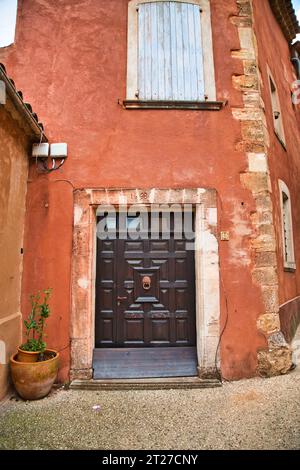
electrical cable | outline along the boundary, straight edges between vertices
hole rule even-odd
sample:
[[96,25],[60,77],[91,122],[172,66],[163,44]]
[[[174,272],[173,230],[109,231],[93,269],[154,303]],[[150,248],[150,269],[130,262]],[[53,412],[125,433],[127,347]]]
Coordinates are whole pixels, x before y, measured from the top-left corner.
[[59,169],[64,164],[65,160],[63,157],[59,165],[56,168],[56,160],[54,159],[52,159],[52,168],[48,168],[47,164],[46,159],[43,159],[42,164],[43,164],[44,172],[46,173],[50,173]]
[[224,293],[226,310],[226,316],[225,323],[222,330],[220,334],[218,343],[215,356],[215,370],[221,381],[226,381],[230,382],[230,380],[223,376],[220,369],[218,367],[218,355],[221,344],[221,341],[227,327],[229,319],[228,299],[227,296],[223,279],[221,271],[221,265],[219,261],[219,267],[220,277],[223,293]]
[[[230,382],[230,380],[223,376],[221,371],[222,370],[218,368],[218,356],[221,344],[222,338],[226,330],[228,324],[229,318],[229,314],[228,299],[222,274],[222,268],[220,259],[220,255],[219,258],[219,274],[221,282],[223,294],[224,294],[226,311],[226,317],[224,325],[220,334],[218,344],[216,349],[215,358],[215,370],[217,375],[220,379],[221,381],[225,381]],[[222,200],[217,190],[218,199],[220,203],[220,226],[222,226],[222,219],[223,207]]]

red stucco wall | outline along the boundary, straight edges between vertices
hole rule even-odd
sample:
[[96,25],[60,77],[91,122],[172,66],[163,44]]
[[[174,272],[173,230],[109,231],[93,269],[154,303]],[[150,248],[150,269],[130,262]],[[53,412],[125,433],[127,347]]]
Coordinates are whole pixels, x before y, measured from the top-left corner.
[[[222,342],[222,374],[229,379],[255,375],[258,347],[265,347],[265,338],[257,332],[256,319],[264,310],[259,288],[253,285],[251,274],[252,264],[249,236],[251,232],[250,214],[255,209],[251,193],[240,185],[240,173],[247,170],[246,156],[242,150],[240,122],[232,118],[231,107],[242,106],[242,94],[232,87],[232,76],[243,73],[240,61],[231,58],[231,51],[240,48],[237,30],[229,18],[237,13],[236,0],[212,0],[212,21],[217,93],[218,100],[229,99],[229,105],[219,112],[124,110],[117,102],[125,98],[127,42],[127,0],[93,1],[61,0],[20,0],[15,45],[0,52],[0,59],[14,77],[18,88],[26,91],[25,99],[32,103],[46,127],[47,134],[51,142],[67,141],[69,148],[69,158],[60,170],[48,177],[37,175],[35,164],[31,166],[27,205],[27,218],[24,262],[23,311],[28,307],[28,294],[39,288],[54,287],[52,305],[53,315],[49,323],[48,344],[62,351],[61,380],[67,380],[69,363],[68,354],[70,303],[70,277],[73,210],[72,189],[86,187],[209,187],[217,189],[219,197],[219,227],[230,232],[230,242],[220,242],[221,272],[221,325],[228,319]],[[273,172],[283,172],[283,179],[287,179],[287,156],[273,138],[274,160],[281,158],[283,163],[273,165]],[[295,276],[281,273],[281,280],[288,280],[281,290],[282,299],[295,294],[297,290]],[[296,160],[296,144],[292,139],[292,129],[287,137],[292,158]],[[278,39],[279,47],[288,63],[287,48],[283,40]],[[263,23],[258,23],[256,28],[263,29]],[[264,39],[270,33],[262,32]],[[292,195],[296,188],[291,184]],[[274,201],[277,196],[274,184]]]
[[[279,297],[281,305],[299,295],[300,287],[299,265],[300,261],[300,209],[299,188],[300,166],[300,141],[299,137],[300,105],[294,106],[291,99],[291,87],[296,78],[293,68],[290,64],[290,53],[288,44],[272,12],[268,0],[254,0],[255,30],[258,42],[259,67],[263,82],[262,95],[265,105],[266,116],[270,140],[269,161],[272,184],[275,226],[277,243],[279,286]],[[284,271],[281,225],[280,198],[278,183],[279,179],[283,180],[290,190],[292,204],[295,254],[298,270],[293,273]],[[281,144],[274,131],[271,102],[266,64],[268,64],[277,86],[281,108],[286,141],[286,150]]]

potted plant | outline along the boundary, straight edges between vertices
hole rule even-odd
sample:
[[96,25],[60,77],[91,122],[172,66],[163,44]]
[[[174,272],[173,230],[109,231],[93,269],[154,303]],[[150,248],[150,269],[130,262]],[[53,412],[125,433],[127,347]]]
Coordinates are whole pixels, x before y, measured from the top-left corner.
[[47,349],[45,341],[45,331],[46,321],[50,314],[49,299],[52,293],[51,289],[48,289],[31,296],[31,310],[27,320],[24,320],[24,325],[26,332],[26,342],[19,347],[17,353],[13,354],[10,360],[11,370],[13,382],[18,393],[23,399],[37,399],[48,395],[57,375],[59,354],[56,350]]
[[46,345],[43,339],[45,335],[44,331],[45,327],[45,323],[50,314],[50,310],[48,302],[51,295],[51,288],[43,292],[44,295],[41,301],[41,293],[39,292],[35,295],[30,295],[31,303],[31,311],[27,320],[24,320],[24,324],[26,332],[27,341],[18,348],[18,361],[23,362],[37,362],[45,351]]

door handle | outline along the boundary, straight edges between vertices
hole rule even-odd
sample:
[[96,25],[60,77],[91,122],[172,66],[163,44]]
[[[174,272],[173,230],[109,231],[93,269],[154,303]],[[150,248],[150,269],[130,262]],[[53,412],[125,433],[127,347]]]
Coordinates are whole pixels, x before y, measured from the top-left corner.
[[151,278],[148,276],[144,276],[142,280],[142,285],[144,290],[150,290],[151,286]]

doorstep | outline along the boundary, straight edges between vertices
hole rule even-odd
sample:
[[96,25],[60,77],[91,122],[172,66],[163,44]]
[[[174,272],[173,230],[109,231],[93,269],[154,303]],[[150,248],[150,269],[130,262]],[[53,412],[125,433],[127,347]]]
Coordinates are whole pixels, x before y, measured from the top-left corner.
[[125,379],[93,380],[75,380],[71,382],[70,389],[75,390],[94,390],[98,391],[105,390],[147,390],[190,389],[213,388],[222,386],[222,383],[216,379],[210,379],[204,380],[197,377],[176,377],[174,378],[159,378],[137,379]]
[[197,377],[197,352],[196,347],[154,347],[152,348],[96,348],[93,352],[93,377],[95,380],[130,379],[136,380],[156,378],[164,379],[168,378]]

